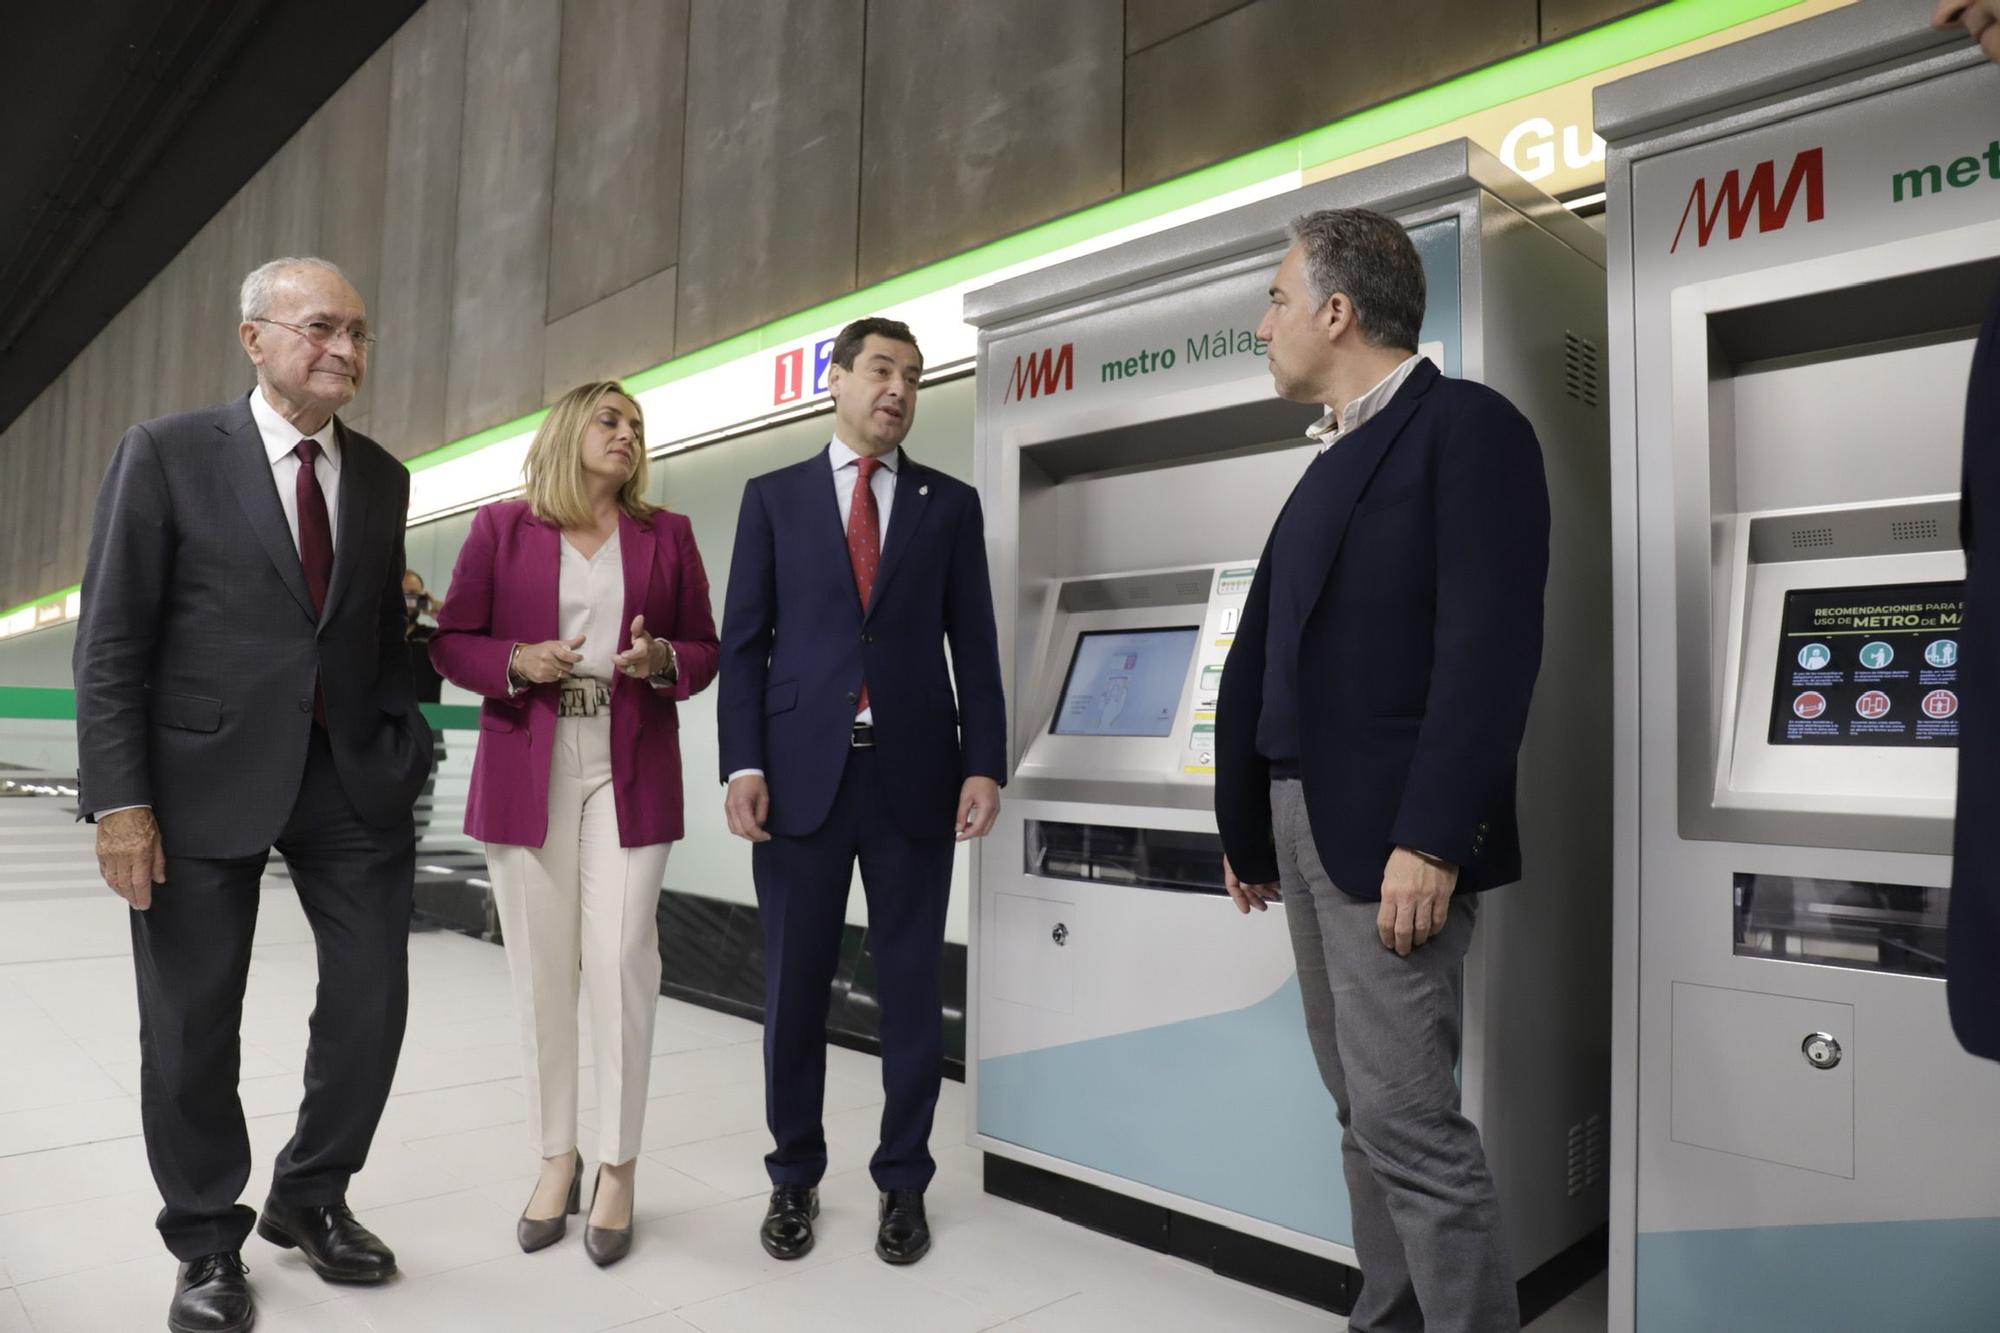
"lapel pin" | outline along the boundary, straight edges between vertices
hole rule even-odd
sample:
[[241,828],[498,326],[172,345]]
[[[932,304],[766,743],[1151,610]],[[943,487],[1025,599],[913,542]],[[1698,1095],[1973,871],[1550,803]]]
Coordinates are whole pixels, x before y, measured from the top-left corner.
[[928,492],[928,484],[919,487],[918,492],[919,496],[927,496]]

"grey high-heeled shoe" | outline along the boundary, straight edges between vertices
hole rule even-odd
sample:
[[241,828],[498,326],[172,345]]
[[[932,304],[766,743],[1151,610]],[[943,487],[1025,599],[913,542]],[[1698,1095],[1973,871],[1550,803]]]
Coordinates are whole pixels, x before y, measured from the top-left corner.
[[536,1219],[523,1215],[517,1223],[517,1237],[522,1251],[529,1253],[545,1248],[562,1239],[566,1233],[567,1216],[579,1213],[582,1160],[579,1151],[574,1154],[572,1180],[566,1202],[564,1214],[545,1219]]
[[[584,1247],[591,1260],[599,1267],[607,1266],[625,1257],[631,1248],[634,1227],[629,1219],[627,1225],[621,1228],[606,1228],[586,1223]],[[600,1164],[593,1190],[593,1210],[596,1195],[601,1188],[604,1165]]]

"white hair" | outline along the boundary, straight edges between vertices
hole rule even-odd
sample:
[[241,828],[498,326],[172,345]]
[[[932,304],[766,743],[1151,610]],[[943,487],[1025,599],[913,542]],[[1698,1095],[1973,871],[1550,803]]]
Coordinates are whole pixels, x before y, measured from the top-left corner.
[[274,291],[280,279],[295,270],[306,268],[321,269],[347,282],[346,275],[332,261],[315,257],[284,257],[267,261],[251,271],[243,280],[240,292],[241,319],[247,322],[267,317],[272,305]]

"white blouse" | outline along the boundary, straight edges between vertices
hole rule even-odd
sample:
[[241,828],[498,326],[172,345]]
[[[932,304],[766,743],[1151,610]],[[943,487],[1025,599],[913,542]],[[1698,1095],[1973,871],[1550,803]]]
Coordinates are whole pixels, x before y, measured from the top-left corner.
[[583,634],[585,641],[578,649],[583,659],[572,669],[574,678],[591,677],[608,684],[613,683],[616,669],[613,662],[622,630],[624,591],[620,533],[614,532],[592,559],[584,557],[566,538],[560,539],[561,557],[559,584],[559,637],[566,640]]

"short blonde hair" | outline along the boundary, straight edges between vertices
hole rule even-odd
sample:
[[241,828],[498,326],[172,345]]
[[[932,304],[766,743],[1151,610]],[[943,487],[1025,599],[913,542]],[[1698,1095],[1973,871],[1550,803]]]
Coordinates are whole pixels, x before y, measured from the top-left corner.
[[[554,403],[535,435],[525,462],[526,496],[535,515],[562,528],[586,526],[593,520],[583,480],[581,444],[596,408],[605,395],[615,393],[637,403],[618,381],[598,381],[577,386]],[[634,470],[615,498],[621,510],[643,522],[659,509],[644,498],[649,478],[642,419],[637,433]]]

